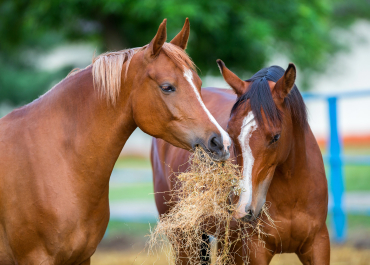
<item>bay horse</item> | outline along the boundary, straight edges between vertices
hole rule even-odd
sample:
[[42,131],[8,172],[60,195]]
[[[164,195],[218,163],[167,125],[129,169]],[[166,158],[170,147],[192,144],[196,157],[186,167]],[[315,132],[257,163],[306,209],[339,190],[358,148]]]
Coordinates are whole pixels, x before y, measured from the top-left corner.
[[228,159],[230,142],[229,137],[206,108],[200,95],[201,81],[195,70],[195,66],[185,52],[190,30],[189,22],[187,18],[181,31],[170,43],[166,43],[166,19],[162,22],[153,40],[143,47],[108,53],[98,56],[88,68],[72,72],[52,89],[35,101],[12,112],[0,120],[0,265],[19,264],[90,264],[90,258],[95,251],[106,230],[110,215],[108,196],[110,175],[122,148],[132,132],[138,127],[150,135],[161,138],[178,147],[190,150],[197,146],[201,146],[211,153],[215,161]]
[[[303,264],[330,264],[330,244],[326,221],[328,206],[328,191],[322,156],[318,145],[307,121],[306,107],[300,93],[295,84],[296,70],[294,64],[290,64],[286,70],[275,65],[261,70],[246,81],[242,80],[226,67],[222,60],[217,60],[222,76],[232,89],[207,88],[201,89],[205,104],[217,120],[228,132],[233,142],[231,155],[242,170],[243,178],[240,184],[243,188],[240,196],[231,196],[232,201],[236,204],[236,209],[233,213],[233,219],[254,224],[257,218],[268,224],[267,217],[259,215],[265,202],[269,202],[269,212],[277,227],[264,226],[264,230],[269,236],[261,236],[266,245],[256,244],[258,238],[256,234],[249,240],[240,240],[232,246],[235,264],[269,264],[275,254],[284,253],[296,253]],[[187,170],[190,152],[175,147],[159,139],[153,139],[151,154],[156,205],[160,215],[168,212],[173,205],[166,204],[173,194],[176,181],[176,175]],[[209,249],[200,249],[200,264],[209,264]],[[181,252],[176,260],[177,264],[187,264],[189,259]],[[243,231],[252,234],[250,228],[242,227]],[[204,241],[209,242],[207,234],[202,235]]]

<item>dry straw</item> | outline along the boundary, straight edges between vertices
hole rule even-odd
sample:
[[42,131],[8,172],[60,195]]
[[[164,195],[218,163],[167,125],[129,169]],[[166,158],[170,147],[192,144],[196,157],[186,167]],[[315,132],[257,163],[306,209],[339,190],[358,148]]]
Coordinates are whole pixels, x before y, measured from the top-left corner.
[[[258,241],[251,243],[263,244],[262,235],[267,236],[262,229],[265,225],[274,226],[274,222],[267,213],[267,207],[264,206],[260,217],[252,223],[245,223],[234,219],[232,215],[236,205],[231,203],[231,195],[237,195],[241,193],[240,181],[242,177],[239,167],[230,161],[222,162],[215,162],[205,153],[201,149],[197,149],[189,159],[190,166],[187,171],[177,176],[176,190],[172,194],[171,200],[167,202],[172,207],[169,212],[161,216],[156,228],[150,234],[149,249],[152,251],[158,248],[170,248],[169,260],[172,264],[174,259],[186,256],[188,264],[199,264],[203,254],[207,256],[211,253],[200,252],[202,248],[210,249],[209,243],[201,238],[204,233],[211,235],[218,241],[218,248],[212,260],[212,264],[234,264],[233,254],[239,250],[234,247],[237,240],[250,241],[253,235],[257,235]],[[263,221],[262,215],[267,215],[268,222]]]

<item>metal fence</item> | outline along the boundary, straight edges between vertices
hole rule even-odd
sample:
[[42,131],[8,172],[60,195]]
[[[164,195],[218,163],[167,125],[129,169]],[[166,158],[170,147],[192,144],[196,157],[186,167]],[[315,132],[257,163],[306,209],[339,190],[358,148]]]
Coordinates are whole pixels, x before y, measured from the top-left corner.
[[327,101],[329,118],[329,125],[330,129],[328,137],[327,146],[328,153],[324,156],[324,160],[330,167],[330,180],[329,187],[333,200],[332,214],[333,240],[340,243],[345,241],[347,236],[347,225],[346,216],[343,207],[344,191],[344,176],[343,167],[345,164],[370,165],[370,156],[347,156],[343,155],[341,134],[338,128],[338,112],[337,101],[345,99],[359,97],[370,97],[370,90],[363,91],[347,92],[332,94],[314,93],[310,92],[306,93],[302,93],[304,100],[322,100]]

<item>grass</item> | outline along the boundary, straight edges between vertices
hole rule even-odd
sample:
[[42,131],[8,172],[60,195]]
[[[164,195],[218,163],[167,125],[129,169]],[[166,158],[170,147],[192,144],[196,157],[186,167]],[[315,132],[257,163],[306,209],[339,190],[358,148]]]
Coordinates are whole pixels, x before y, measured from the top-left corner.
[[155,227],[156,223],[129,223],[118,221],[110,221],[108,227],[109,232],[108,235],[113,235],[111,236],[118,235],[132,236],[136,237],[138,236],[143,237],[149,234],[150,230],[150,226],[151,228]]
[[[344,171],[345,191],[370,191],[370,165],[344,165]],[[370,156],[370,147],[365,145],[366,146],[345,146],[343,149],[343,154],[348,155],[359,155]],[[325,165],[326,175],[329,181],[330,179],[330,167],[326,166]],[[321,148],[322,153],[325,154],[327,149]]]
[[[370,216],[364,215],[358,215],[348,214],[347,216],[346,214],[347,222],[347,226],[349,234],[354,233],[355,233],[360,230],[366,232],[369,236],[370,234]],[[330,229],[332,222],[332,214],[330,213],[329,212],[326,223],[329,228]]]
[[143,169],[143,168],[147,169],[151,169],[151,164],[149,159],[148,158],[132,157],[118,157],[120,158],[116,161],[115,168],[128,168]]
[[370,231],[370,216],[360,215],[347,215],[348,229],[365,229],[368,231]]
[[117,201],[138,200],[154,200],[154,196],[153,183],[151,182],[149,183],[128,183],[111,185],[110,187],[109,198],[111,202]]
[[[345,190],[348,191],[370,191],[370,166],[364,165],[348,165],[344,166],[344,178]],[[328,181],[330,181],[330,167],[326,166],[325,167],[326,174]]]
[[[344,155],[370,155],[370,146],[366,145],[362,146],[358,145],[346,145],[348,146],[344,146],[342,150]],[[322,154],[327,154],[327,150],[326,146],[320,146],[320,151],[321,149]]]
[[343,153],[346,155],[370,155],[370,147],[367,145],[361,146],[357,145],[355,146],[345,146],[343,149]]
[[370,166],[358,166],[348,165],[344,167],[345,184],[346,190],[347,191],[370,191]]

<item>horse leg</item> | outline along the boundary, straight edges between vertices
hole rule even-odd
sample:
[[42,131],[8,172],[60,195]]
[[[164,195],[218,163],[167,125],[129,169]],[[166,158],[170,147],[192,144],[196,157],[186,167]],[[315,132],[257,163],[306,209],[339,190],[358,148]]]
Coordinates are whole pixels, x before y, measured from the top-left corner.
[[[243,255],[243,241],[241,240],[235,240],[235,241],[228,243],[230,244],[229,248],[230,247],[228,252],[231,259],[232,259],[231,264],[240,265],[244,265],[245,259]],[[217,245],[217,256],[222,255],[221,251],[222,252],[223,251],[224,243],[222,240],[218,240]]]
[[312,244],[311,242],[307,247],[305,245],[298,254],[297,254],[299,258],[304,265],[314,265],[319,264],[328,265],[330,262],[330,243],[329,236],[326,224],[324,224],[320,231],[316,234]]
[[246,253],[246,257],[245,259],[250,262],[248,264],[246,261],[246,264],[255,265],[269,265],[274,255],[275,254],[263,246],[258,244],[247,244],[248,247],[242,252]]
[[200,248],[200,255],[201,265],[206,265],[210,264],[210,240],[208,234],[203,233],[202,236],[202,242]]
[[245,260],[245,259],[243,256],[243,245],[242,240],[238,240],[235,242],[231,243],[230,249],[230,253],[232,258],[235,265],[243,265]]
[[[187,249],[182,246],[186,245],[182,243],[181,239],[174,243],[179,245],[180,247],[179,251],[176,256],[176,259],[175,264],[178,265],[185,265],[194,264],[209,265],[210,263],[210,240],[208,234],[203,233],[202,236],[202,241],[200,245],[195,246],[191,247],[191,249]],[[198,249],[198,255],[194,257],[193,251],[193,247]]]

